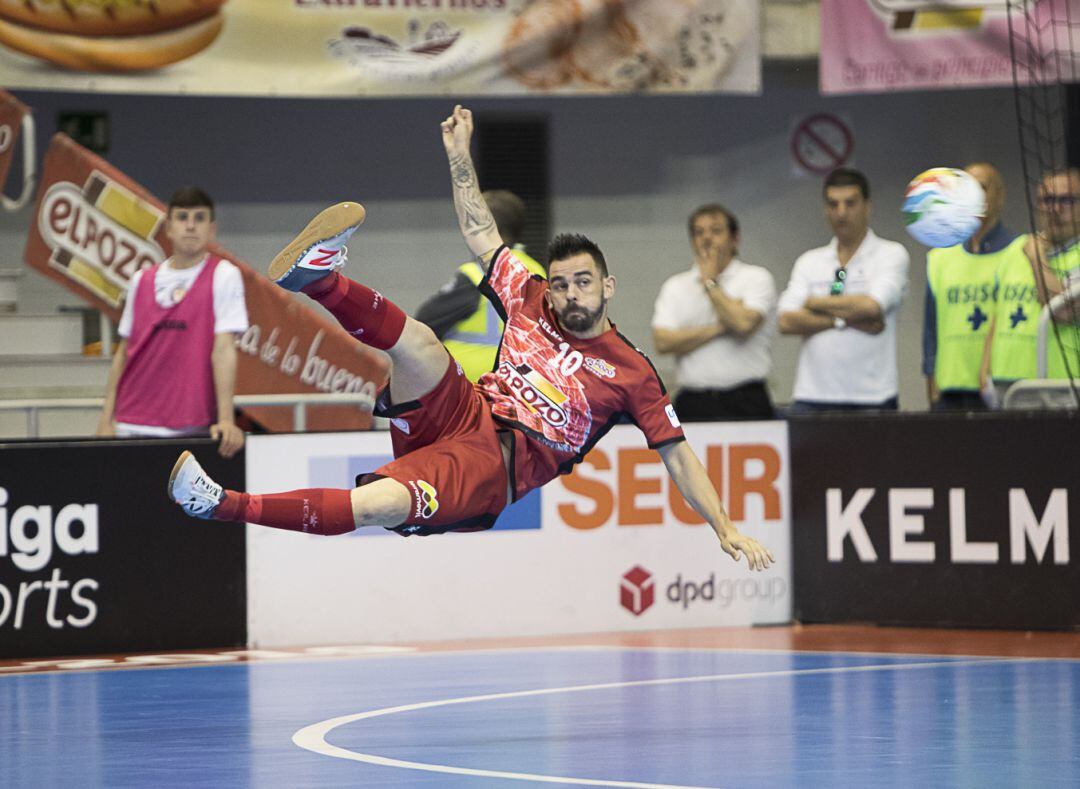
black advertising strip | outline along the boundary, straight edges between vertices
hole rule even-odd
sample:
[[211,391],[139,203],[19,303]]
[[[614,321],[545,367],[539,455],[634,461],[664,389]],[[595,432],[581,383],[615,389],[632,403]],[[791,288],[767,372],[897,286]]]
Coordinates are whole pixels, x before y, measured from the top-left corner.
[[1080,627],[1080,533],[1080,419],[1065,412],[1024,415],[994,414],[968,416],[836,415],[790,420],[795,619],[806,622],[872,622],[884,624],[1023,629],[1071,629]]
[[166,498],[166,480],[181,449],[192,449],[209,473],[227,488],[244,489],[244,454],[222,461],[210,440],[128,440],[0,444],[0,658],[12,658],[246,646],[246,559],[243,527],[190,519]]

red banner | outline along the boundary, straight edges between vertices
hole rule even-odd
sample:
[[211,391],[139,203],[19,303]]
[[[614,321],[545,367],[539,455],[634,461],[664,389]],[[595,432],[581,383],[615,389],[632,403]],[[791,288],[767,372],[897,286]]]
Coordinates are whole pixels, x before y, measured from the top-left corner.
[[6,182],[13,159],[24,117],[30,113],[30,109],[9,93],[0,88],[0,189]]
[[[118,322],[129,281],[136,271],[165,259],[172,251],[164,231],[165,205],[132,179],[62,134],[56,134],[46,154],[36,208],[25,249],[25,261]],[[380,354],[356,342],[344,330],[307,307],[219,245],[213,245],[211,251],[239,267],[244,282],[250,326],[238,343],[237,394],[303,393],[358,393],[369,395],[371,403],[387,376],[387,364]],[[308,430],[350,430],[370,427],[371,415],[353,406],[325,406],[309,409]],[[244,412],[271,431],[291,431],[292,415],[288,408],[247,408]]]

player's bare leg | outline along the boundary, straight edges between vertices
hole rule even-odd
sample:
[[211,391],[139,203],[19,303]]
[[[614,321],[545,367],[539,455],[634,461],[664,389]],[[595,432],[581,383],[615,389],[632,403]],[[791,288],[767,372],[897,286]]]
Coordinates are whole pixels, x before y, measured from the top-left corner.
[[350,496],[355,526],[358,528],[366,526],[385,526],[392,527],[400,525],[406,521],[411,511],[413,501],[412,496],[407,487],[394,479],[382,478],[352,490]]
[[365,219],[365,211],[359,203],[347,202],[332,206],[319,213],[272,261],[267,275],[285,289],[304,292],[325,307],[354,338],[370,346],[386,352],[392,361],[390,392],[393,401],[402,402],[417,399],[431,391],[441,379],[450,361],[449,354],[428,327],[410,318],[380,293],[339,274],[347,259],[346,241]]
[[255,523],[283,529],[326,535],[343,534],[365,526],[398,526],[406,521],[412,509],[412,497],[407,487],[393,479],[383,478],[351,490],[325,489],[306,489],[268,495],[256,495],[227,490],[212,480],[190,452],[185,451],[179,457],[169,478],[167,493],[189,516],[207,519]]
[[445,373],[451,359],[449,353],[428,326],[410,317],[407,321],[396,345],[386,351],[392,360],[392,373],[390,377],[390,388],[391,400],[396,403],[403,403],[418,399],[433,390]]

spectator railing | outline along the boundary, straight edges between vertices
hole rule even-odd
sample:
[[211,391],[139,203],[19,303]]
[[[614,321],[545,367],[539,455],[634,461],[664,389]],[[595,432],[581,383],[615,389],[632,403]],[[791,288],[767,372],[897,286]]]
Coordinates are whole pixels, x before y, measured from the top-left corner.
[[[233,398],[237,407],[269,406],[274,407],[291,407],[293,411],[293,429],[297,432],[306,432],[308,406],[342,406],[353,405],[370,413],[374,404],[369,396],[357,393],[342,394],[302,393],[284,394],[238,395]],[[101,410],[105,398],[99,397],[80,398],[29,399],[0,400],[0,411],[26,411],[27,438],[39,438],[39,412],[51,410]]]

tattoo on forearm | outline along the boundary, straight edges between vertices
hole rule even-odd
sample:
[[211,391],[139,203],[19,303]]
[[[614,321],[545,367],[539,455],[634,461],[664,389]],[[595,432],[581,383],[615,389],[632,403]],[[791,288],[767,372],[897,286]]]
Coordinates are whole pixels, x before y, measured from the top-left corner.
[[471,166],[462,157],[452,162],[452,175],[454,186],[465,188],[473,184],[476,180]]
[[480,191],[474,167],[467,155],[454,156],[450,161],[455,208],[462,233],[468,238],[478,236],[495,229],[495,222]]

